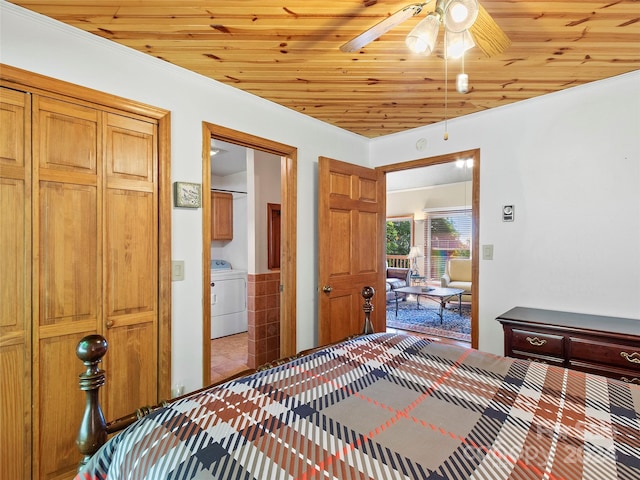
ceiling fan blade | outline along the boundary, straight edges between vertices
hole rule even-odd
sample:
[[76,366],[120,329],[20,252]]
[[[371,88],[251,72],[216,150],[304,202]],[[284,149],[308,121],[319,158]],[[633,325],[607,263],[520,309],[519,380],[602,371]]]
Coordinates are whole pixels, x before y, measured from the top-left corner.
[[371,42],[375,40],[394,27],[400,24],[409,18],[420,13],[427,2],[425,3],[418,3],[409,5],[391,15],[367,30],[341,46],[340,50],[344,52],[356,52]]
[[486,10],[479,4],[479,9],[477,19],[469,29],[477,46],[488,58],[503,52],[511,45],[511,41],[505,33],[497,24]]

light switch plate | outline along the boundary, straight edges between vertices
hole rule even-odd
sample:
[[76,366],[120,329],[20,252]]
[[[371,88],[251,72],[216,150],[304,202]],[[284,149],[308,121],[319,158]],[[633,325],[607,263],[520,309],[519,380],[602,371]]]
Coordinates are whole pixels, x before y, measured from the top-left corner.
[[493,246],[492,244],[482,245],[482,256],[483,260],[492,260],[493,258]]
[[180,281],[184,280],[184,261],[179,260],[177,261],[172,261],[172,281]]

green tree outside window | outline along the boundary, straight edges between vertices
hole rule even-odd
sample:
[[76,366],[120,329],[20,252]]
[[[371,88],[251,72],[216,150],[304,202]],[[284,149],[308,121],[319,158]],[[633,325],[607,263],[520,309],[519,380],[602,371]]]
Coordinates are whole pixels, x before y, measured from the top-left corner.
[[412,237],[412,220],[388,220],[386,223],[386,255],[408,255],[411,247]]

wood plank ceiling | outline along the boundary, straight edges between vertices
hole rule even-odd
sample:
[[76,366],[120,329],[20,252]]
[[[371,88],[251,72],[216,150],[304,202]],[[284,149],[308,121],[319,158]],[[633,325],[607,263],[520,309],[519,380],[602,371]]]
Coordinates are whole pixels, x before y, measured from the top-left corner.
[[[445,64],[442,53],[443,33],[439,34],[436,54],[428,57],[412,54],[403,41],[410,30],[434,8],[435,0],[426,5],[420,15],[409,19],[355,53],[343,53],[338,47],[407,4],[411,1],[359,0],[217,0],[26,0],[13,3],[232,86],[358,134],[372,138],[442,121],[445,117]],[[455,91],[455,75],[461,71],[461,60],[448,61],[447,115],[450,119],[640,69],[640,2],[636,0],[586,1],[481,1],[482,5],[513,43],[503,53],[487,58],[476,46],[465,55],[464,68],[470,79],[470,93],[460,94]]]

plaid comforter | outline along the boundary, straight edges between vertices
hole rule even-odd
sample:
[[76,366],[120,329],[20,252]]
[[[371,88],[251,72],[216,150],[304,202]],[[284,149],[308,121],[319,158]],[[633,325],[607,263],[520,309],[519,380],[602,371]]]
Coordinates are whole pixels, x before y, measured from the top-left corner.
[[76,479],[257,479],[543,479],[640,479],[640,388],[598,376],[483,353],[412,336],[377,334],[348,341],[277,367],[212,388],[176,402],[139,421],[109,441],[92,459]]

